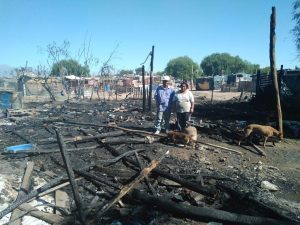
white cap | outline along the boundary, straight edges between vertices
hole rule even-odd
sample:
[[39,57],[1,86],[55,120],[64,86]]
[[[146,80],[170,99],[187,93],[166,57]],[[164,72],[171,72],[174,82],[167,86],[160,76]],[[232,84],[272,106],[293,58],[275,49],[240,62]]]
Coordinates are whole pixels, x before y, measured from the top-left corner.
[[165,81],[163,80],[168,81],[170,80],[170,77],[166,75],[164,76],[162,76],[161,80]]

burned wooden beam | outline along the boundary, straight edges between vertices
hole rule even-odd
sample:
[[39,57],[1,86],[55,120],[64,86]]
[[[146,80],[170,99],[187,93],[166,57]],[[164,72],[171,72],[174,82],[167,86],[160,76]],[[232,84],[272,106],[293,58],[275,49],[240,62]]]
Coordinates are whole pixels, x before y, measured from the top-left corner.
[[161,196],[157,197],[158,196],[151,196],[146,193],[136,190],[134,190],[132,196],[134,198],[140,201],[144,204],[145,203],[151,206],[157,206],[166,211],[171,213],[176,216],[186,217],[203,222],[207,222],[212,221],[224,223],[228,224],[247,225],[295,225],[300,224],[294,222],[275,219],[271,218],[261,217],[257,217],[228,212],[221,210],[205,207],[198,207],[190,205],[182,204],[177,203]]
[[97,162],[104,163],[104,166],[108,166],[115,163],[119,161],[123,158],[134,154],[137,154],[137,152],[145,151],[145,149],[135,149],[137,150],[128,151],[113,159],[103,160],[97,160]]
[[116,131],[114,131],[101,134],[93,136],[77,136],[73,138],[69,138],[65,139],[65,143],[74,142],[84,142],[92,140],[96,140],[101,138],[112,137],[120,136],[125,134],[125,132],[120,130]]
[[32,143],[31,140],[30,140],[23,135],[15,131],[11,130],[10,132],[14,134],[19,137],[27,143]]
[[123,144],[121,143],[130,144],[150,144],[154,142],[153,138],[147,136],[143,138],[132,138],[124,137],[118,138],[118,137],[102,139],[101,142],[104,143],[113,145],[116,144]]
[[70,163],[69,157],[67,153],[65,144],[61,135],[58,130],[59,129],[55,129],[55,133],[56,131],[57,138],[61,152],[61,153],[65,166],[70,182],[72,189],[72,190],[74,197],[75,202],[78,210],[79,218],[81,222],[81,223],[85,224],[85,219],[83,213],[83,207],[81,199],[78,191],[78,187],[76,182],[74,173]]
[[[148,176],[145,176],[145,181],[150,191],[153,195],[156,194],[156,193],[152,185],[151,184],[150,180],[149,180]],[[139,165],[140,170],[143,170],[145,166],[144,165],[139,156],[138,155],[138,154],[135,150],[135,155],[138,163]]]
[[[98,186],[102,184],[105,184],[112,187],[116,189],[120,189],[122,188],[118,185],[109,181],[110,180],[105,179],[82,170],[74,169],[73,167],[74,172],[90,181],[96,185]],[[52,157],[50,158],[57,164],[61,166],[63,166],[56,158]],[[96,165],[91,165],[91,167],[95,166]]]
[[166,151],[160,159],[156,159],[152,161],[148,167],[143,169],[140,173],[138,177],[134,179],[131,183],[123,187],[120,191],[118,195],[114,198],[106,205],[102,208],[98,216],[100,217],[116,203],[125,195],[140,183],[153,169],[157,167],[161,160],[168,154],[169,154],[169,151]]
[[[215,187],[213,186],[202,186],[193,182],[191,182],[185,179],[180,178],[179,176],[173,175],[169,173],[164,171],[157,168],[156,167],[153,171],[153,173],[154,173],[165,178],[173,181],[178,183],[187,188],[199,193],[210,196],[214,196],[215,195],[217,191]],[[121,154],[116,150],[116,149],[109,145],[105,144],[105,146],[108,150],[112,152],[112,154],[117,156]],[[137,168],[138,166],[138,164],[133,160],[132,160],[125,158],[126,160],[127,161],[136,166]]]

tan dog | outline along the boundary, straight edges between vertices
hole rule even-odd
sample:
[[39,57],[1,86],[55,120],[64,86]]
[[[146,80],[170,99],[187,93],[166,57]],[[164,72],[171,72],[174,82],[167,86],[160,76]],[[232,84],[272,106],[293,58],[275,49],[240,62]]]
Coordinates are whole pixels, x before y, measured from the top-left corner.
[[[281,133],[277,130],[274,128],[270,126],[266,126],[257,124],[250,124],[244,128],[244,137],[242,137],[239,141],[238,145],[240,145],[241,141],[249,137],[249,140],[252,141],[253,135],[253,134],[257,134],[263,137],[264,137],[264,141],[263,145],[265,148],[265,145],[269,137],[274,136],[279,137],[277,138],[282,139],[283,137],[282,133]],[[275,145],[274,142],[273,140],[273,145]]]
[[191,135],[186,134],[184,133],[173,131],[169,132],[168,132],[167,136],[169,140],[170,139],[175,144],[184,144],[185,146],[190,143],[193,143],[194,142]]
[[191,136],[193,141],[196,142],[197,140],[197,129],[195,127],[191,126],[186,126],[188,127],[184,128],[184,133],[189,135]]

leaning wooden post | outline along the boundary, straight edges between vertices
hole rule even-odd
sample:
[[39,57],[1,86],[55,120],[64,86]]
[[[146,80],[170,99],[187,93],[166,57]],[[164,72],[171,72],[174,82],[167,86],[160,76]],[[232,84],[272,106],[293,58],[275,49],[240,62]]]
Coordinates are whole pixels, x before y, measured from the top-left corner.
[[151,56],[150,69],[150,77],[149,92],[149,97],[148,104],[149,110],[151,113],[152,109],[152,92],[153,78],[152,74],[153,72],[154,53],[154,46],[152,46]]
[[146,110],[146,97],[145,82],[145,69],[143,64],[142,69],[142,81],[143,95],[143,112],[147,111]]
[[272,11],[270,25],[270,65],[271,73],[273,76],[273,80],[276,97],[276,105],[278,117],[278,126],[279,130],[283,135],[282,117],[282,113],[280,100],[280,96],[278,84],[277,74],[275,58],[275,40],[276,36],[275,32],[276,24],[276,8],[274,7],[272,7]]

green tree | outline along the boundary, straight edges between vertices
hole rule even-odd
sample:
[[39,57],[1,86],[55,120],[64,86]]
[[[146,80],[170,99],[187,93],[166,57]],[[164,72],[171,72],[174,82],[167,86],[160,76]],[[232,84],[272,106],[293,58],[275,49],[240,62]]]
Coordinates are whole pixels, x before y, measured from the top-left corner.
[[53,64],[51,71],[51,76],[57,76],[66,75],[66,74],[79,76],[86,77],[90,76],[90,71],[88,65],[84,66],[80,65],[76,60],[70,59],[68,60],[62,60],[58,62]]
[[292,18],[295,22],[296,23],[293,29],[292,30],[294,37],[295,42],[297,50],[297,56],[300,57],[300,0],[295,0],[293,4],[293,10],[292,14],[293,16]]
[[261,74],[269,74],[270,72],[270,67],[265,67],[260,69]]
[[[138,75],[142,75],[142,67],[137,68],[135,69],[135,73]],[[146,71],[145,72],[146,74]]]
[[168,74],[169,74],[178,79],[185,80],[191,80],[191,78],[195,79],[201,75],[201,73],[199,65],[192,60],[192,59],[187,56],[182,56],[184,57],[178,57],[169,61],[167,64],[167,66],[165,69],[165,73]]
[[214,75],[229,74],[241,72],[252,73],[250,74],[255,73],[255,71],[259,68],[259,64],[252,64],[246,60],[242,60],[239,56],[235,56],[235,57],[227,53],[213,53],[203,59],[200,65],[205,75],[209,76]]
[[124,75],[129,74],[133,74],[133,70],[128,70],[122,69],[124,70],[120,70],[119,75],[123,76]]

